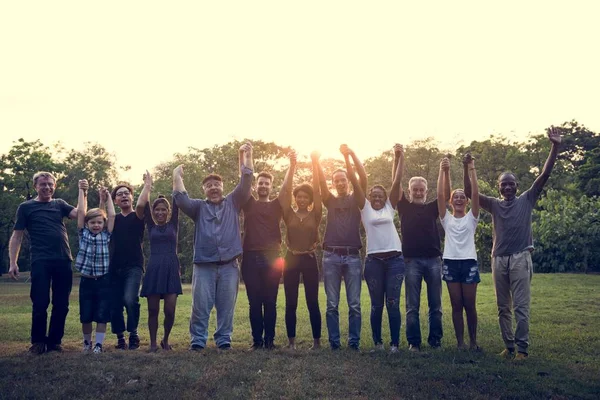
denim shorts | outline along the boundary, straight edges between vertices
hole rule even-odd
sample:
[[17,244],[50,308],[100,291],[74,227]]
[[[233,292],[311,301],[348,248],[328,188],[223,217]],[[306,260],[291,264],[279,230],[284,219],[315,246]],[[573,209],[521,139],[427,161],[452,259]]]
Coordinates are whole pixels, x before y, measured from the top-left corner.
[[87,323],[96,322],[99,323],[108,323],[110,320],[110,313],[111,297],[112,293],[110,283],[109,274],[95,278],[81,277],[79,289],[80,317],[80,323]]
[[471,284],[480,282],[480,275],[477,260],[470,259],[462,260],[457,260],[443,259],[443,269],[442,267],[443,280],[447,282]]

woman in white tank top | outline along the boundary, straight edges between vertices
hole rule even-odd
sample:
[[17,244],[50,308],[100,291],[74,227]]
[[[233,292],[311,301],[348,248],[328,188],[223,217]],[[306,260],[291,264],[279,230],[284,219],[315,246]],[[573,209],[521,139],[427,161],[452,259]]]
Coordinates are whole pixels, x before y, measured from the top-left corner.
[[[344,153],[349,180],[353,183],[354,192],[361,212],[362,222],[366,232],[367,240],[367,256],[365,262],[364,276],[368,286],[371,300],[371,312],[370,319],[373,339],[376,350],[385,350],[381,330],[384,301],[388,312],[391,339],[390,344],[390,352],[394,353],[398,351],[400,336],[401,317],[399,308],[401,288],[404,277],[404,262],[401,243],[394,221],[395,210],[400,194],[400,178],[393,182],[389,199],[385,188],[381,185],[376,185],[371,188],[367,198],[358,182],[348,156]],[[403,168],[404,162],[403,153],[397,169]],[[396,149],[402,150],[402,146],[396,145]],[[399,177],[402,175],[397,173],[394,175]]]
[[458,349],[464,349],[464,331],[463,308],[466,313],[468,330],[471,350],[480,350],[476,340],[477,328],[476,293],[480,280],[475,243],[475,232],[479,215],[479,200],[477,178],[473,158],[467,153],[462,161],[468,166],[469,176],[473,191],[471,209],[467,212],[468,199],[463,189],[457,189],[452,192],[450,198],[451,214],[447,212],[446,195],[443,189],[446,185],[444,171],[449,169],[450,163],[446,157],[441,162],[437,189],[439,217],[445,232],[445,239],[443,257],[443,279],[447,282],[452,308],[452,319],[455,330]]

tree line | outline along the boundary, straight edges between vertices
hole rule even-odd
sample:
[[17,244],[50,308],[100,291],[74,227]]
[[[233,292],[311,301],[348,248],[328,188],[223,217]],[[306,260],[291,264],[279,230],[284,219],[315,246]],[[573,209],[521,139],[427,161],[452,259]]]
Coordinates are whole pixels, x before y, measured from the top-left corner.
[[[560,125],[563,141],[555,168],[533,215],[534,252],[532,257],[537,272],[600,272],[600,135],[574,120]],[[32,180],[33,173],[42,170],[51,172],[58,178],[55,196],[76,206],[79,179],[86,179],[90,182],[89,207],[98,206],[98,186],[114,187],[119,181],[120,168],[114,155],[97,143],[87,143],[83,151],[67,150],[58,145],[50,147],[38,140],[29,142],[19,138],[8,152],[0,156],[0,273],[8,271],[8,243],[14,224],[17,207],[22,202],[35,196]],[[428,201],[434,199],[440,158],[450,156],[452,188],[462,187],[462,155],[469,151],[476,159],[480,193],[498,197],[497,178],[502,171],[511,171],[518,178],[520,192],[530,187],[545,162],[550,144],[544,134],[532,135],[523,141],[511,141],[500,136],[491,136],[484,140],[477,140],[448,152],[442,150],[433,138],[404,143],[406,157],[403,187],[407,188],[408,178],[421,175],[429,181]],[[186,187],[192,197],[203,198],[202,177],[214,171],[223,177],[225,192],[232,190],[240,179],[237,163],[238,150],[244,139],[201,149],[189,146],[187,152],[174,154],[171,160],[151,167],[154,177],[154,196],[171,194],[173,168],[183,163],[186,173]],[[276,195],[288,166],[287,156],[292,147],[248,138],[254,147],[255,172],[266,170],[273,174]],[[390,143],[390,150],[363,160],[370,186],[380,184],[390,188],[393,158],[392,147],[394,143]],[[481,271],[489,271],[492,240],[491,216],[482,210],[476,237],[476,244]],[[194,224],[189,218],[181,218],[178,250],[184,276],[190,276],[192,269]],[[311,181],[311,165],[307,154],[305,159],[299,158],[293,185]],[[335,169],[344,167],[343,158],[321,159],[325,175],[330,176]],[[78,247],[76,224],[70,220],[67,224],[72,252],[76,254]],[[29,247],[25,240],[18,262],[22,271],[29,270]],[[143,184],[140,176],[139,182],[130,182],[139,196]],[[325,226],[325,217],[321,224],[321,235]],[[145,250],[148,255],[148,244],[146,238]]]

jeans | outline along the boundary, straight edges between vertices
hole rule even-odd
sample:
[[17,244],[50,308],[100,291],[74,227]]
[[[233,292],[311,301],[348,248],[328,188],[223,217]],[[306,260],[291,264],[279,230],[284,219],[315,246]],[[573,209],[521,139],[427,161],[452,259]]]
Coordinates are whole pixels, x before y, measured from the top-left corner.
[[428,342],[432,347],[436,347],[440,346],[443,335],[442,320],[442,306],[441,302],[442,288],[442,264],[440,257],[418,257],[416,258],[405,258],[406,267],[405,282],[406,304],[407,313],[406,318],[406,334],[409,345],[417,346],[421,346],[421,337],[419,315],[420,303],[422,280],[424,279],[427,286],[427,294],[429,310],[429,333]]
[[275,329],[277,313],[276,305],[279,286],[282,274],[281,269],[277,267],[275,262],[279,252],[277,251],[247,251],[243,253],[243,258],[241,270],[249,302],[249,315],[251,326],[253,340],[254,344],[272,343],[275,336]]
[[[42,260],[33,262],[31,272],[31,282],[30,297],[32,301],[32,316],[31,343],[46,343],[49,345],[56,345],[60,344],[64,333],[65,323],[69,308],[69,298],[72,286],[72,272],[70,260]],[[47,337],[47,309],[50,303],[50,289],[52,289],[52,308],[49,327]]]
[[296,325],[297,319],[296,314],[298,302],[298,296],[300,280],[300,275],[302,275],[306,300],[312,331],[313,339],[319,339],[321,336],[321,324],[322,326],[321,314],[318,300],[319,282],[319,272],[315,253],[295,255],[288,251],[286,257],[285,268],[283,274],[284,285],[286,300],[286,308],[285,319],[288,338],[296,338]]
[[405,271],[404,259],[402,255],[397,255],[384,259],[380,259],[369,255],[366,259],[364,275],[368,286],[371,300],[371,310],[370,319],[374,344],[382,344],[382,319],[384,300],[386,305],[389,321],[391,340],[390,345],[399,346],[400,336],[401,317],[400,310],[400,293]]
[[[532,258],[529,250],[507,256],[492,257],[492,274],[496,293],[499,321],[501,332],[506,348],[514,349],[516,343],[518,352],[527,354],[529,343],[529,318],[531,295],[530,289],[533,272]],[[511,308],[514,308],[516,323],[516,329],[513,333]]]
[[209,318],[213,307],[216,307],[217,326],[214,335],[214,339],[217,346],[230,345],[233,328],[233,320],[239,282],[239,274],[238,261],[235,259],[223,265],[211,263],[194,264],[192,283],[192,311],[190,322],[191,345],[207,346]]
[[[136,333],[138,327],[140,315],[139,292],[143,269],[140,267],[129,267],[110,272],[111,276],[111,283],[113,291],[111,318],[111,327],[112,333],[119,335],[127,330],[130,333]],[[125,323],[123,311],[124,307],[127,313],[127,326]]]
[[349,310],[349,336],[348,345],[354,347],[358,347],[360,342],[361,322],[361,308],[360,299],[362,271],[362,263],[359,255],[340,255],[327,251],[323,251],[323,266],[324,282],[327,300],[326,320],[329,336],[329,341],[332,348],[340,348],[340,334],[338,304],[339,306],[341,284],[342,278],[344,279]]

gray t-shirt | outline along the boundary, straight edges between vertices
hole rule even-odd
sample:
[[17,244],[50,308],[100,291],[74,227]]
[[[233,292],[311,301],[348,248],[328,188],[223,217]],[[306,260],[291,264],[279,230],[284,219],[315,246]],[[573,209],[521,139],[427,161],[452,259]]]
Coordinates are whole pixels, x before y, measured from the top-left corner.
[[336,196],[330,195],[324,204],[328,211],[327,216],[327,221],[323,245],[325,247],[330,246],[351,247],[361,249],[362,245],[359,232],[361,219],[360,209],[353,193],[345,196]]
[[481,207],[492,214],[493,226],[493,242],[492,257],[506,256],[524,251],[533,248],[532,231],[532,211],[539,194],[533,188],[526,191],[519,196],[510,201],[503,200],[486,196],[480,194],[480,203]]

